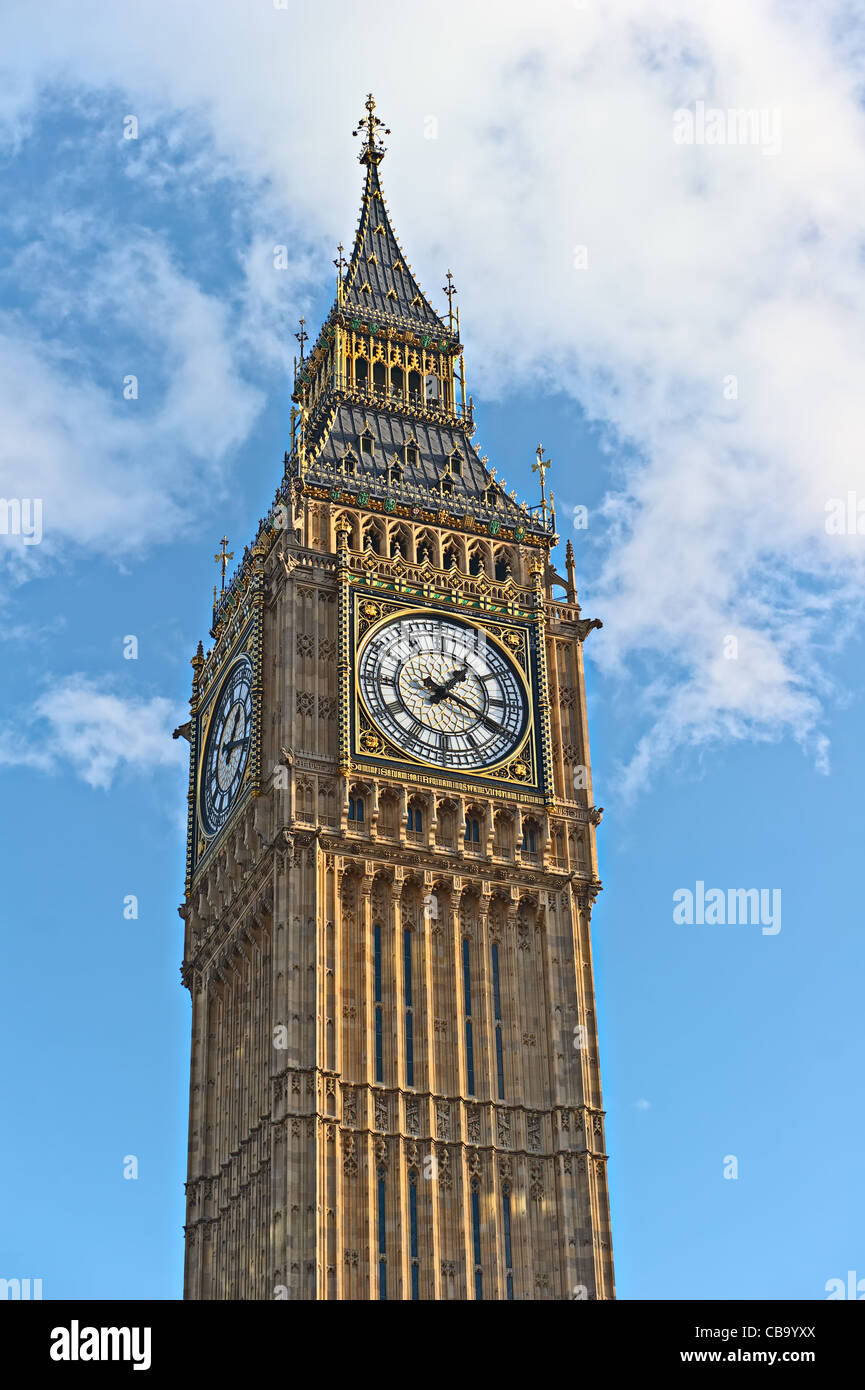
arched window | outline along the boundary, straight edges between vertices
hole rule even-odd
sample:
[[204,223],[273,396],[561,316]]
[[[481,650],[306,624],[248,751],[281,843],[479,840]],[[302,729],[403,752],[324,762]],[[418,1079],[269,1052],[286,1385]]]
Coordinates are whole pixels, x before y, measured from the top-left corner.
[[511,857],[513,850],[513,819],[508,813],[500,812],[495,815],[494,824],[494,853],[501,857]]
[[498,1098],[503,1100],[505,1096],[504,1083],[501,998],[499,957],[499,946],[494,942],[491,949],[494,1003],[495,1037]]
[[512,1247],[511,1226],[511,1191],[510,1184],[505,1181],[502,1190],[504,1247],[506,1274],[507,1300],[512,1301],[514,1297]]
[[530,819],[523,821],[522,853],[529,855],[535,855],[539,853],[541,836],[539,824],[535,820]]
[[403,391],[404,381],[404,374],[402,368],[398,367],[392,367],[391,374],[391,389],[394,394],[401,396]]
[[457,834],[457,823],[454,803],[442,802],[438,804],[436,815],[437,831],[437,844],[447,846],[454,845]]
[[414,1070],[413,1047],[414,1038],[413,1021],[412,982],[412,932],[407,927],[404,931],[404,969],[405,1023],[405,1052],[406,1084],[410,1087],[414,1087]]
[[480,1217],[479,1196],[479,1180],[475,1177],[471,1183],[471,1198],[473,1241],[474,1265],[475,1299],[479,1301],[483,1300],[483,1281],[481,1259]]
[[477,576],[481,574],[483,568],[481,555],[479,551],[475,550],[471,554],[469,562],[469,574],[473,576]]
[[453,565],[458,564],[458,559],[457,552],[454,546],[448,544],[443,553],[443,568],[448,569]]
[[496,580],[503,581],[507,579],[511,571],[510,557],[507,551],[499,551],[496,555],[495,559],[494,572]]
[[393,791],[384,790],[381,794],[379,802],[379,833],[387,837],[393,837],[397,834],[397,830],[399,810],[397,796]]
[[367,430],[360,435],[360,451],[362,456],[372,458],[374,451],[374,441],[371,431]]
[[418,1182],[419,1174],[417,1168],[413,1167],[409,1170],[409,1200],[410,1234],[411,1288],[411,1297],[413,1301],[419,1300],[419,1255],[417,1201]]
[[419,400],[421,384],[420,374],[416,371],[409,371],[408,386],[409,397],[411,401],[416,402]]
[[382,926],[376,922],[373,929],[374,965],[374,1018],[375,1040],[375,1080],[379,1083],[383,1082],[383,1027],[382,954]]
[[475,816],[467,815],[465,819],[465,843],[480,844],[480,820]]
[[373,383],[375,387],[382,388],[386,386],[387,382],[387,370],[383,361],[375,361],[373,368]]
[[422,809],[419,805],[413,804],[408,806],[407,821],[407,828],[410,833],[419,834],[423,832],[423,813]]
[[424,530],[416,534],[415,543],[416,554],[418,562],[423,563],[425,559],[434,564],[439,565],[439,538],[430,531]]
[[387,1228],[386,1207],[386,1168],[380,1165],[377,1169],[377,1201],[379,1268],[379,1300],[385,1301],[387,1296],[386,1232]]
[[467,1090],[468,1095],[474,1095],[475,1085],[473,1042],[472,1009],[470,957],[470,944],[468,938],[463,938],[462,945],[463,980],[465,1028]]
[[368,377],[368,362],[363,358],[358,358],[355,362],[355,378],[356,386],[361,390],[365,389]]
[[364,798],[360,795],[350,795],[349,799],[348,814],[348,820],[355,822],[364,822]]

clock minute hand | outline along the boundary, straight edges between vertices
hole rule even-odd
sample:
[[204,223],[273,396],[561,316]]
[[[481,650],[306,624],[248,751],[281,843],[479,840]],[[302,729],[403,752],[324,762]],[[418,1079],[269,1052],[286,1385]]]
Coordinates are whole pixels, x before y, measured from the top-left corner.
[[461,697],[449,692],[446,698],[456,702],[473,714],[478,717],[479,721],[488,728],[497,733],[503,733],[506,731],[486,715]]
[[230,741],[223,746],[223,749],[226,754],[235,747],[245,745],[249,740],[248,736],[243,738]]

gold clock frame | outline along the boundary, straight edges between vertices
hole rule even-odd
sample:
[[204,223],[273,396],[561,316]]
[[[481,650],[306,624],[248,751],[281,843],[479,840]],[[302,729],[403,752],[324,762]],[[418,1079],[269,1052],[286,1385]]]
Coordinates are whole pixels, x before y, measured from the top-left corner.
[[[227,833],[237,813],[251,796],[258,795],[261,783],[262,618],[261,605],[254,602],[251,613],[225,655],[220,654],[219,666],[204,689],[197,685],[193,714],[192,745],[190,751],[190,797],[189,820],[190,830],[187,854],[187,883],[190,887],[213,851]],[[244,657],[251,663],[252,718],[250,750],[244,775],[236,800],[224,824],[212,835],[206,830],[201,812],[201,777],[204,755],[213,715],[226,682],[237,664]]]
[[250,748],[243,777],[234,805],[229,812],[224,823],[216,831],[209,833],[206,828],[201,804],[202,784],[202,775],[212,721],[224,690],[233,672],[243,662],[248,664],[250,675],[250,690],[251,704],[255,704],[252,695],[255,678],[255,666],[252,653],[246,649],[234,652],[213,683],[212,692],[208,692],[208,709],[200,727],[200,747],[198,751],[196,774],[196,804],[197,822],[205,840],[209,843],[214,841],[220,836],[232,817],[246,790],[252,771],[252,744],[255,720],[253,711],[250,717]]
[[[408,770],[416,769],[426,776],[433,773],[449,781],[467,781],[473,785],[483,783],[504,784],[529,792],[540,793],[540,751],[538,747],[535,692],[540,690],[540,671],[532,653],[530,625],[495,616],[435,605],[428,602],[406,603],[404,599],[395,600],[358,586],[352,586],[351,663],[357,669],[362,651],[378,629],[403,616],[419,617],[425,615],[454,622],[483,632],[509,661],[522,688],[526,702],[527,720],[519,743],[507,756],[495,763],[476,769],[450,768],[416,757],[410,757],[382,732],[368,708],[356,680],[350,709],[345,712],[351,727],[351,759],[358,767],[383,761]],[[515,644],[509,644],[499,635],[505,630],[515,635]]]

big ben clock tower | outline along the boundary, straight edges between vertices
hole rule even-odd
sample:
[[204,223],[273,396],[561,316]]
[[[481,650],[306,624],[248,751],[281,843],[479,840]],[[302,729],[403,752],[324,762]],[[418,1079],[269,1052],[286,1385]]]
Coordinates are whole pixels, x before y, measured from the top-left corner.
[[351,258],[339,254],[336,301],[310,350],[302,324],[290,447],[274,504],[214,607],[211,648],[193,657],[184,980],[193,997],[185,1290],[186,1299],[522,1300],[613,1299],[614,1291],[590,930],[598,884],[582,644],[595,622],[580,617],[570,544],[564,579],[551,566],[555,527],[540,449],[541,505],[518,504],[477,451],[450,274],[443,318],[428,303],[393,233],[379,178],[383,129],[370,96],[360,128],[366,187]]

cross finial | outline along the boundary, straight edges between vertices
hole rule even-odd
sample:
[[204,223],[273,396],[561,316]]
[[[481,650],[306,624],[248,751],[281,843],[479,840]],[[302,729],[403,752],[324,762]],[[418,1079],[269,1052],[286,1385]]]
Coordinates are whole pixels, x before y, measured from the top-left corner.
[[305,318],[301,317],[299,321],[300,325],[300,331],[295,334],[296,339],[300,342],[300,357],[302,362],[304,358],[304,347],[307,340],[308,336],[305,330]]
[[458,293],[453,283],[452,273],[449,268],[446,276],[447,284],[441,288],[448,298],[449,314],[449,327],[453,329],[454,314],[453,311],[453,298]]
[[233,558],[233,552],[227,551],[227,536],[224,535],[221,539],[221,551],[213,557],[216,563],[221,563],[221,590],[224,594],[227,562]]
[[364,147],[359,157],[360,162],[376,164],[380,162],[385,152],[384,146],[377,140],[378,131],[388,136],[391,132],[378,117],[374,115],[376,104],[371,93],[369,93],[365,105],[367,113],[353,133],[354,137],[365,132],[365,140]]
[[333,262],[338,271],[337,290],[337,300],[339,304],[343,303],[344,286],[343,277],[343,272],[348,263],[345,259],[343,255],[344,248],[341,242],[338,247],[338,256]]
[[544,447],[539,443],[536,450],[537,462],[532,465],[532,471],[538,472],[540,476],[542,514],[545,522],[547,515],[547,503],[545,489],[546,473],[551,467],[551,461],[544,457]]

